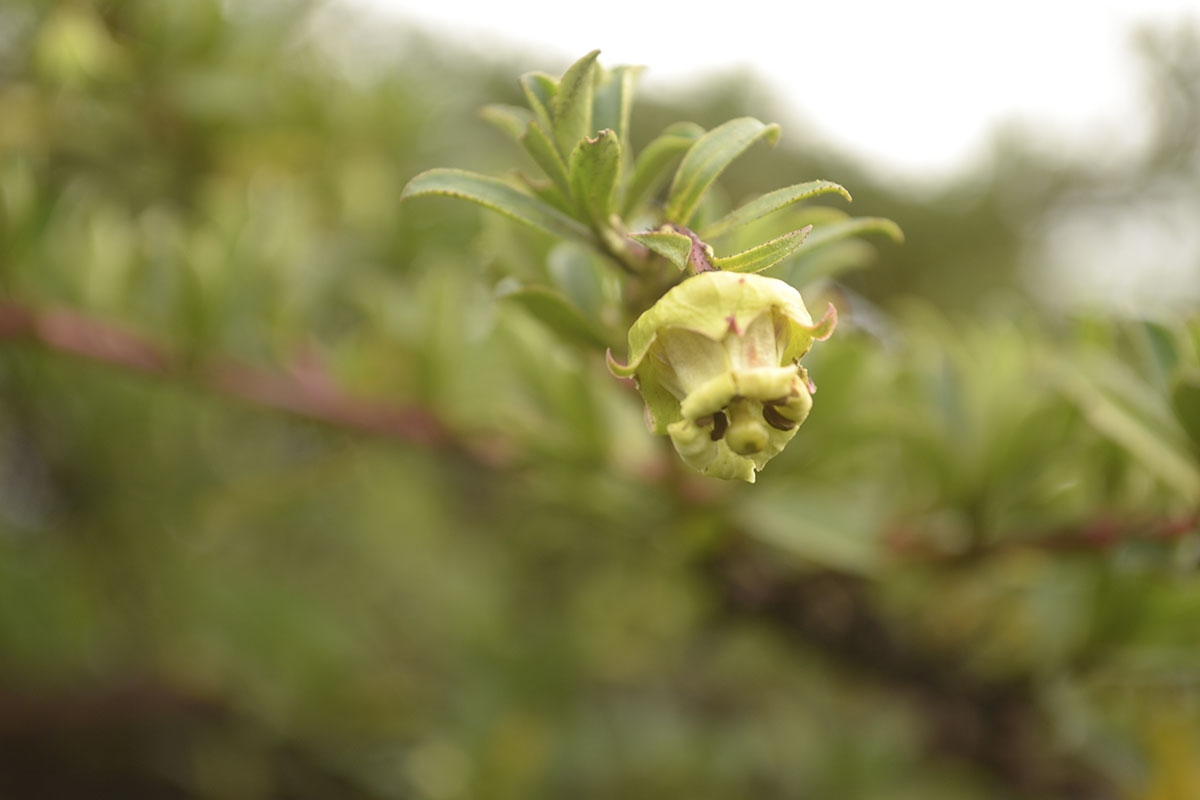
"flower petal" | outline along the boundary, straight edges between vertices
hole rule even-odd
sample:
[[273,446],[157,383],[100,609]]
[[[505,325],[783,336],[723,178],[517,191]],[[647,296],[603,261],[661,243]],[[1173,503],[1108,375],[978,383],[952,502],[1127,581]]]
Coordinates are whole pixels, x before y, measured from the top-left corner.
[[803,332],[814,326],[798,291],[783,281],[758,275],[715,271],[701,273],[691,277],[672,288],[651,308],[641,315],[629,332],[629,368],[637,369],[662,329],[672,327],[690,330],[719,342],[730,332],[742,333],[763,313],[775,307]]

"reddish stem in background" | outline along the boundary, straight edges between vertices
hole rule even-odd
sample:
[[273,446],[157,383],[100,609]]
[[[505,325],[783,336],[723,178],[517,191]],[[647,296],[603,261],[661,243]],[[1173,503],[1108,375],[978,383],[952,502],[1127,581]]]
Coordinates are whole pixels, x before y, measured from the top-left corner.
[[[461,451],[489,468],[513,464],[511,444],[492,436],[479,437],[479,444],[466,444],[428,410],[417,406],[398,406],[352,396],[336,385],[312,354],[306,354],[286,372],[261,368],[226,358],[214,358],[196,364],[114,323],[66,310],[35,310],[17,303],[0,301],[0,341],[20,342],[131,372],[195,385],[222,396],[236,398],[257,406],[359,433],[430,447]],[[1023,547],[1062,552],[1096,552],[1134,540],[1169,542],[1197,528],[1199,514],[1193,513],[1159,520],[1099,520],[1076,527],[1053,530],[1036,536],[1006,538],[994,544],[960,553],[949,553],[932,548],[918,531],[896,527],[884,534],[885,543],[896,557],[918,562],[947,563],[976,559]]]
[[385,437],[430,447],[444,447],[456,444],[450,432],[434,415],[422,408],[396,406],[351,396],[330,381],[321,366],[307,362],[288,372],[273,371],[226,359],[213,359],[194,365],[170,351],[115,324],[67,310],[36,310],[11,302],[0,302],[0,339],[32,343],[53,351],[144,375],[193,382],[210,391],[246,401],[254,405],[362,433]]

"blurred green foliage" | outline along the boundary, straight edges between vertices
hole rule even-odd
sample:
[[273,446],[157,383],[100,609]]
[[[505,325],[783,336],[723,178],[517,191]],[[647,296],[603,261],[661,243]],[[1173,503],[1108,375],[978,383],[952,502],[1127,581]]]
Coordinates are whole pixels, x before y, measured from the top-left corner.
[[[854,189],[856,213],[895,218],[909,237],[904,247],[881,246],[880,266],[826,282],[838,264],[808,265],[794,280],[840,306],[844,325],[805,361],[819,388],[812,417],[754,488],[687,476],[644,430],[638,396],[609,377],[600,358],[562,341],[502,294],[504,276],[569,286],[578,253],[504,219],[438,199],[398,205],[401,186],[421,170],[447,163],[497,173],[520,154],[474,115],[484,102],[521,102],[514,75],[546,64],[488,63],[400,31],[368,69],[369,35],[323,5],[199,0],[49,3],[9,0],[0,11],[0,797],[482,797],[1193,798],[1200,795],[1200,533],[1200,316],[1064,312],[1022,284],[1033,238],[1067,210],[1102,200],[1117,214],[1167,184],[1199,213],[1195,33],[1153,49],[1159,136],[1144,159],[1103,169],[1042,155],[1016,138],[997,148],[991,168],[924,196],[876,182],[868,169],[812,147],[789,125],[776,152],[752,152],[721,179],[727,206],[791,177],[829,176]],[[212,365],[277,374],[298,397],[351,397],[410,410],[429,435],[389,436],[277,412],[295,396],[264,402]],[[709,128],[734,115],[772,116],[740,82],[695,96],[642,102],[630,122],[636,147],[677,118]],[[169,370],[128,364],[131,355],[78,319],[130,332],[169,353]],[[602,271],[597,284],[573,289],[583,301],[618,290]],[[874,246],[849,240],[840,258],[863,265]]]

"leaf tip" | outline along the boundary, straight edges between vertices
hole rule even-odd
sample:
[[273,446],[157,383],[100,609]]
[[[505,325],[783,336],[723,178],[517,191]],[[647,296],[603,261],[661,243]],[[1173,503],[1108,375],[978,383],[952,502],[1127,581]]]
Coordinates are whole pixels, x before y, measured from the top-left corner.
[[875,232],[881,233],[897,243],[902,243],[906,240],[902,229],[897,223],[890,219],[884,218],[876,218],[873,220]]
[[596,132],[595,137],[585,137],[586,144],[594,145],[611,135],[615,141],[616,137],[616,134],[610,127]]
[[410,178],[402,190],[398,200],[403,201],[410,198],[424,193],[421,189],[415,188],[420,181],[427,176],[433,174],[436,170],[426,170]]

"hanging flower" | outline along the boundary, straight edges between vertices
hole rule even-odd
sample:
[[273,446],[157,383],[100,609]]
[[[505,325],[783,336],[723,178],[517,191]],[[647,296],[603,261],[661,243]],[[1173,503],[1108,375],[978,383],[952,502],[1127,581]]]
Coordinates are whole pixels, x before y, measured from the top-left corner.
[[813,388],[799,360],[817,340],[828,338],[836,324],[836,312],[831,304],[824,318],[814,325],[798,291],[783,281],[752,274],[706,270],[673,287],[636,321],[629,332],[629,362],[620,365],[609,352],[608,365],[615,376],[635,378],[646,404],[650,426],[655,433],[669,435],[679,455],[690,466],[708,476],[754,482],[757,471],[781,451],[810,412]]

